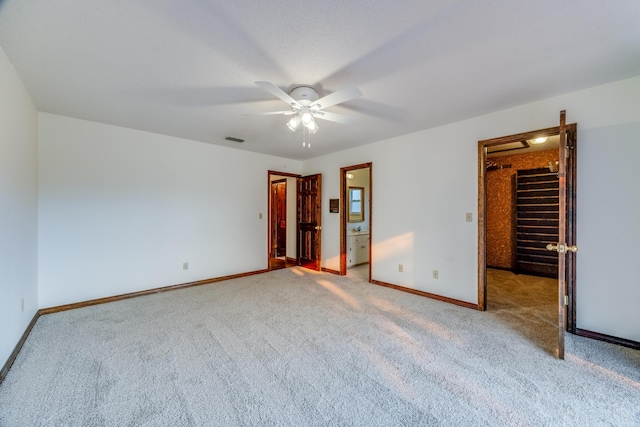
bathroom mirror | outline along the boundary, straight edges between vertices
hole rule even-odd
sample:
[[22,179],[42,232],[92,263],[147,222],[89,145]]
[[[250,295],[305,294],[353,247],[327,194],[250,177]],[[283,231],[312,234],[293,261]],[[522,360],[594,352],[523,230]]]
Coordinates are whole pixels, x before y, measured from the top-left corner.
[[364,222],[364,187],[348,187],[348,222],[352,223],[355,222]]

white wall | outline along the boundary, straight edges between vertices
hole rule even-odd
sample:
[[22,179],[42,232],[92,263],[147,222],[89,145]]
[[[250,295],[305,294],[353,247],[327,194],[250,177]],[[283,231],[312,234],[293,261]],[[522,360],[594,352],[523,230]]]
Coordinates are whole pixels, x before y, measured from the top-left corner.
[[[0,47],[0,368],[6,361],[38,309],[37,276],[37,111],[30,97],[2,49]],[[22,308],[21,299],[24,299],[24,312]]]
[[[169,285],[263,269],[267,268],[268,169],[299,173],[300,162],[155,134],[44,113],[39,113],[39,207],[40,307],[48,307]],[[183,271],[183,262],[189,262],[189,270]]]
[[634,340],[640,342],[640,276],[638,268],[640,257],[639,243],[640,237],[640,114],[636,122],[584,130],[578,133],[579,144],[578,161],[577,237],[580,250],[578,254],[578,300],[577,323],[580,328]]
[[[578,327],[640,342],[640,310],[636,310],[640,291],[633,261],[640,258],[638,218],[639,203],[637,185],[640,180],[640,76],[467,120],[375,143],[308,161],[303,166],[304,174],[323,173],[323,216],[322,247],[323,267],[339,268],[339,218],[325,214],[329,199],[339,195],[339,167],[373,161],[372,278],[472,303],[477,303],[477,141],[559,125],[559,111],[566,108],[568,123],[578,123],[578,220],[577,303]],[[474,222],[465,222],[465,212],[473,212]],[[432,279],[433,269],[439,270],[439,280]],[[397,272],[399,263],[404,264],[404,273]]]

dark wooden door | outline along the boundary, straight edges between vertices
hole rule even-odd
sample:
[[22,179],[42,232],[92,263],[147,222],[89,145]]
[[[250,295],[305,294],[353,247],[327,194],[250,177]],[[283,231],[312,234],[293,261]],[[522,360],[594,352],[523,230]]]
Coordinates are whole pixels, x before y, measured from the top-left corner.
[[297,191],[297,259],[298,265],[318,271],[321,269],[321,174],[298,178],[297,182],[298,186]]
[[286,256],[286,179],[275,181],[271,182],[271,226],[272,240],[271,257],[277,257]]
[[[565,349],[565,330],[575,328],[575,254],[578,248],[575,244],[575,189],[576,167],[576,127],[566,125],[566,113],[563,109],[560,114],[559,141],[559,163],[558,167],[559,189],[559,222],[558,233],[560,237],[557,244],[548,244],[547,249],[558,252],[558,342],[556,356],[560,359],[564,359]],[[570,306],[570,294],[573,299]]]
[[[560,119],[559,136],[560,140],[559,145],[559,165],[558,169],[559,187],[559,222],[558,233],[563,239],[559,241],[558,246],[564,244],[564,237],[566,233],[566,115],[564,109],[560,115]],[[558,336],[557,357],[564,360],[564,352],[566,321],[565,294],[566,296],[566,260],[564,251],[558,248],[558,300],[559,304],[558,329]]]

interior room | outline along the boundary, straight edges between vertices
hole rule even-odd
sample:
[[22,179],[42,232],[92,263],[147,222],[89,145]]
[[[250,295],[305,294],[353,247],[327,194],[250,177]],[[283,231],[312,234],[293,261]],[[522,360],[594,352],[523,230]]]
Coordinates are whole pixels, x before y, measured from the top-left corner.
[[[640,183],[640,4],[635,0],[600,2],[428,1],[273,2],[171,1],[101,2],[0,0],[0,425],[203,425],[638,425],[640,421],[640,288],[638,284]],[[526,191],[540,178],[524,172],[558,174],[558,235],[523,231],[553,220],[554,211],[522,208],[531,215],[519,223],[517,198],[490,195],[497,189],[517,194],[519,171]],[[494,151],[512,136],[538,132],[550,137],[551,128],[559,137],[556,145],[522,154]],[[576,182],[571,207],[575,234],[562,233],[561,190],[571,178]],[[528,247],[532,233],[550,237]]]

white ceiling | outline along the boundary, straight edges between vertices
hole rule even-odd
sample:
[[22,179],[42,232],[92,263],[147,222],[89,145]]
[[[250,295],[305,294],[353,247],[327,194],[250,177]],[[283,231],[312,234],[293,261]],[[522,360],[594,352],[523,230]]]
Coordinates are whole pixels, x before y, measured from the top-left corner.
[[[232,0],[133,0],[93,1],[63,0],[0,0],[0,43],[22,79],[39,110],[294,159],[306,159],[414,131],[445,124],[596,85],[640,75],[640,0],[547,0],[525,1],[501,0],[429,0],[403,1],[373,0]],[[311,136],[312,148],[302,148],[302,134],[289,131],[284,116],[254,116],[246,114],[286,109],[287,105],[254,84],[257,80],[271,81],[286,92],[298,83],[312,85],[324,96],[352,83],[364,92],[362,97],[326,110],[351,115],[356,123],[350,126],[319,120],[320,131]],[[223,141],[227,135],[247,139],[241,144]]]

